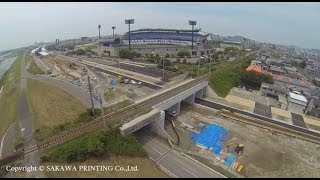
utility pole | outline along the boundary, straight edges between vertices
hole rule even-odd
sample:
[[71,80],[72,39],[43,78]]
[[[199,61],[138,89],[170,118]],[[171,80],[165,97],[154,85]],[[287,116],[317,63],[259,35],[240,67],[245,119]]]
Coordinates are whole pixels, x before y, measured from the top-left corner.
[[102,114],[102,118],[104,122],[104,126],[106,129],[107,125],[107,121],[106,123],[104,116],[104,111],[102,99],[100,92],[98,95],[99,95],[99,101],[101,109]]
[[200,64],[200,62],[202,58],[202,56],[198,61],[198,78],[199,76]]
[[164,82],[165,74],[165,66],[164,59],[162,59],[163,63],[163,80]]
[[88,86],[90,94],[91,103],[92,107],[92,113],[94,118],[95,116],[94,109],[94,105],[92,97],[92,88],[91,90],[92,86],[91,88],[90,78],[88,74]]
[[209,79],[211,75],[211,62],[212,58],[210,58],[209,69]]

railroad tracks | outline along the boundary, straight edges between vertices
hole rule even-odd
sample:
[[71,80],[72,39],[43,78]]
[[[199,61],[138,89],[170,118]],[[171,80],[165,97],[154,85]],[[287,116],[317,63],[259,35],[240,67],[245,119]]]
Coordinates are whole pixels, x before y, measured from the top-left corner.
[[134,115],[137,111],[141,110],[147,107],[151,107],[159,103],[164,100],[169,99],[169,98],[182,92],[187,89],[191,88],[198,84],[202,82],[207,81],[208,77],[207,76],[203,76],[177,87],[176,87],[169,91],[162,92],[157,96],[150,98],[136,104],[131,105],[115,111],[104,116],[105,117],[100,117],[91,121],[69,130],[58,134],[46,140],[40,142],[36,145],[29,147],[22,151],[19,151],[8,156],[6,156],[0,159],[0,166],[2,166],[13,162],[30,154],[39,150],[54,146],[87,133],[100,130],[108,127],[117,123],[123,123],[126,119],[122,118]]
[[234,113],[227,110],[222,109],[221,112],[223,117],[225,117],[242,122],[248,124],[253,125],[258,127],[267,129],[284,134],[288,135],[305,140],[311,142],[315,143],[320,144],[320,137],[315,135],[309,134],[311,133],[304,132],[290,128],[275,124],[274,123],[265,121],[238,113]]

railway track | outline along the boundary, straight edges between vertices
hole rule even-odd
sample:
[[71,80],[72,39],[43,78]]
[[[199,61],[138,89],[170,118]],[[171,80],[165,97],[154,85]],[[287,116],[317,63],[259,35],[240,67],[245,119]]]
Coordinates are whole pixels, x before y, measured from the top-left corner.
[[105,117],[100,117],[86,123],[74,128],[60,133],[46,140],[40,142],[36,145],[27,148],[22,151],[17,152],[8,156],[6,156],[0,159],[0,166],[2,166],[13,162],[30,154],[39,150],[57,145],[61,143],[80,136],[86,133],[95,131],[100,130],[116,123],[121,123],[127,120],[122,117],[135,114],[138,111],[146,107],[154,106],[162,101],[180,93],[187,89],[188,89],[202,82],[207,81],[208,76],[203,76],[177,87],[176,87],[169,91],[162,92],[157,96],[150,98],[136,104],[130,105],[121,109],[115,111],[104,116]]
[[211,108],[215,109],[220,110],[222,116],[225,117],[238,121],[248,124],[267,129],[273,130],[273,131],[292,136],[298,138],[303,139],[307,141],[315,143],[320,144],[320,133],[315,132],[307,129],[292,125],[274,120],[273,119],[257,115],[258,114],[251,113],[244,111],[228,106],[214,102],[209,101],[201,99],[196,99],[196,103],[198,103]]
[[222,116],[230,118],[234,120],[240,121],[245,123],[248,124],[267,129],[273,130],[273,131],[288,135],[305,140],[311,142],[315,143],[320,144],[320,137],[318,136],[311,135],[311,134],[300,131],[286,127],[275,124],[270,122],[262,121],[258,119],[248,116],[238,113],[233,113],[229,111],[225,110],[222,110]]

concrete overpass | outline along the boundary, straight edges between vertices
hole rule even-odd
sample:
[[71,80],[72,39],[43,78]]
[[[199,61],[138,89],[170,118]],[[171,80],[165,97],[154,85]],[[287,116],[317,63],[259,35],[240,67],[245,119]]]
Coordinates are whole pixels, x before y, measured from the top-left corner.
[[[163,128],[164,128],[165,116],[165,111],[175,111],[179,116],[180,110],[180,105],[182,101],[189,104],[194,104],[196,98],[202,98],[204,94],[209,96],[212,95],[213,91],[208,85],[208,81],[207,78],[203,78],[203,80],[197,82],[191,87],[186,88],[179,91],[179,93],[165,99],[164,98],[159,102],[152,106],[153,110],[146,114],[132,120],[124,124],[120,127],[121,133],[125,136],[134,132],[146,126],[148,126],[151,130],[155,132],[161,136],[166,137],[166,133]],[[182,87],[186,84],[195,80],[189,80],[189,81],[182,83],[158,93],[149,96],[135,103],[146,101],[149,99],[155,99],[162,94],[172,90],[178,87]]]

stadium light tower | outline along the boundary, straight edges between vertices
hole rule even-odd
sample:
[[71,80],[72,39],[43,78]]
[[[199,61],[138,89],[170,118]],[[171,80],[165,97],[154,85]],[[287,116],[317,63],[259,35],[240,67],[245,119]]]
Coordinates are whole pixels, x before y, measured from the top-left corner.
[[114,26],[112,26],[113,34],[113,40],[114,38],[114,29],[116,29],[116,27]]
[[189,25],[193,26],[192,27],[192,46],[191,47],[193,51],[193,36],[194,26],[196,25],[196,21],[189,20]]
[[100,38],[100,33],[101,25],[98,25],[99,33],[99,40]]
[[126,19],[125,22],[125,24],[128,24],[129,28],[129,50],[131,50],[131,45],[130,32],[130,24],[134,24],[134,19]]

